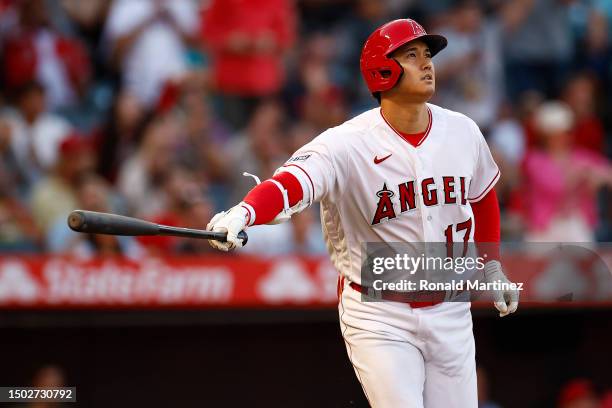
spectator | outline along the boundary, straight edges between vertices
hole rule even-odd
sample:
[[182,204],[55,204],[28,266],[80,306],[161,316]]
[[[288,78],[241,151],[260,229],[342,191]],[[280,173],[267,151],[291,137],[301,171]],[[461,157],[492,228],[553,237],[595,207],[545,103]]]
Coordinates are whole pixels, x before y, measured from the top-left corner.
[[[41,367],[35,372],[32,382],[32,387],[43,388],[49,388],[54,389],[67,386],[64,370],[58,365],[49,364]],[[69,407],[70,403],[49,402],[41,401],[29,403],[25,406],[28,408],[56,408]]]
[[287,87],[287,96],[290,100],[290,106],[293,110],[294,115],[313,126],[321,132],[330,127],[336,126],[346,120],[347,111],[342,90],[332,79],[332,61],[334,45],[333,40],[328,34],[316,33],[306,40],[297,70],[299,76]]
[[32,252],[40,250],[41,237],[39,231],[25,205],[14,197],[0,190],[0,251],[9,251]]
[[565,384],[560,393],[558,399],[558,408],[599,408],[599,404],[590,381],[585,379],[574,379]]
[[112,64],[120,69],[123,85],[126,90],[137,97],[141,104],[147,108],[154,107],[166,86],[171,86],[172,82],[178,81],[186,74],[188,67],[186,57],[187,45],[193,40],[197,27],[197,12],[191,0],[115,0],[111,6],[105,28],[105,39]]
[[205,43],[210,50],[213,61],[213,74],[216,87],[221,94],[223,115],[226,121],[236,129],[241,129],[246,123],[251,113],[262,99],[276,95],[280,90],[284,82],[283,56],[292,45],[296,34],[296,15],[290,0],[212,0],[210,6],[205,10],[202,26],[202,35]]
[[490,132],[489,143],[494,154],[498,158],[509,166],[516,167],[520,166],[525,154],[526,148],[526,136],[522,125],[514,113],[513,107],[509,104],[505,104],[500,107],[499,115],[495,123]]
[[500,405],[492,401],[491,400],[489,394],[489,377],[487,371],[482,367],[478,367],[476,372],[477,378],[478,400],[478,408],[501,408]]
[[612,64],[611,48],[612,28],[612,6],[610,1],[606,0],[593,0],[587,19],[586,37],[582,43],[578,45],[578,50],[581,58],[577,61],[578,66],[596,73],[604,86],[610,86],[612,78],[612,74],[610,71],[610,64]]
[[525,138],[525,148],[536,148],[540,147],[541,140],[539,140],[535,128],[535,114],[541,105],[544,103],[545,99],[544,95],[537,91],[531,90],[523,93],[518,100],[517,107],[516,105],[517,118],[523,127]]
[[[198,180],[196,174],[183,166],[172,165],[162,177],[161,188],[160,192],[163,197],[164,207],[157,212],[148,216],[149,220],[158,223],[168,225],[193,228],[197,225],[205,229],[209,218],[195,219],[190,217],[195,214],[204,214],[210,216],[214,215],[210,205],[205,198],[201,180]],[[164,236],[144,236],[138,238],[139,242],[147,248],[150,253],[169,255],[179,250],[189,252],[202,252],[202,247],[188,244],[186,239]]]
[[187,135],[187,144],[183,146],[180,155],[182,161],[194,167],[202,167],[210,178],[219,181],[227,181],[226,160],[219,153],[231,137],[230,131],[214,114],[208,102],[208,95],[192,88],[184,91],[182,97],[181,105],[184,130]]
[[[324,30],[338,23],[345,16],[346,10],[354,4],[354,0],[302,0],[298,2],[300,21],[303,25],[302,29],[307,36],[312,31]],[[384,2],[384,0],[378,2]]]
[[40,234],[25,204],[18,193],[17,165],[16,160],[12,152],[10,144],[11,131],[8,123],[0,118],[0,250],[36,250],[40,240]]
[[[182,223],[185,227],[200,229],[206,229],[207,224],[208,222],[214,214],[213,207],[210,201],[206,198],[202,199],[201,198],[189,202],[186,208],[182,211],[183,219],[187,220]],[[215,251],[206,240],[182,238],[178,240],[175,250],[177,254],[202,254],[211,253]]]
[[490,130],[489,145],[493,156],[500,170],[503,175],[495,186],[496,193],[499,199],[502,214],[501,221],[501,227],[502,239],[506,241],[520,240],[523,231],[522,220],[519,212],[521,204],[520,200],[522,196],[520,189],[521,177],[521,168],[526,152],[526,135],[522,125],[510,104],[506,103],[501,105],[498,119]]
[[435,57],[436,78],[438,91],[435,102],[447,108],[461,112],[474,119],[480,127],[486,129],[491,127],[496,119],[499,107],[504,93],[501,38],[498,24],[492,20],[485,20],[483,11],[476,0],[461,0],[451,9],[448,24],[439,29],[440,34],[445,35],[452,47]]
[[11,126],[7,119],[1,116],[0,117],[0,190],[7,194],[16,198],[20,196],[19,191],[19,187],[24,181],[20,176],[19,166],[11,145]]
[[608,31],[607,36],[607,42],[609,43],[612,36],[612,3],[606,0],[593,0],[593,11],[603,17],[605,21],[605,26]]
[[604,151],[604,140],[605,136],[602,120],[596,115],[596,84],[590,76],[585,74],[577,74],[569,80],[565,87],[563,94],[563,101],[572,109],[575,119],[574,126],[572,133],[574,137],[573,142],[575,146],[583,148],[599,154]]
[[121,164],[118,175],[117,186],[120,193],[126,198],[129,212],[139,217],[147,218],[162,211],[167,205],[163,189],[164,176],[176,161],[176,151],[181,142],[181,137],[179,123],[174,116],[168,114],[160,117],[156,117],[148,123],[143,132],[143,139],[137,151]]
[[[80,258],[88,259],[94,256],[106,257],[124,256],[131,259],[138,259],[145,255],[145,251],[136,241],[133,237],[96,234],[89,234],[75,233],[68,228],[66,221],[68,214],[62,214],[52,222],[47,235],[47,249],[53,253],[71,254]],[[99,176],[89,172],[80,179],[76,188],[76,196],[79,208],[91,211],[121,213],[116,198],[106,181]]]
[[598,408],[612,408],[612,390],[609,390],[605,392],[601,399],[601,406]]
[[61,143],[68,135],[71,130],[70,124],[58,116],[46,111],[45,96],[45,89],[37,83],[31,82],[22,86],[17,94],[17,110],[7,111],[2,115],[10,127],[10,142],[13,155],[16,161],[18,174],[14,175],[21,181],[22,193],[26,194],[31,186],[56,164],[58,153],[58,148]]
[[339,27],[335,36],[335,43],[326,51],[330,54],[337,54],[337,61],[341,71],[339,80],[345,91],[348,100],[353,101],[351,110],[362,111],[373,107],[376,103],[362,80],[359,70],[355,68],[355,64],[359,61],[362,45],[374,30],[389,20],[391,12],[390,7],[390,1],[370,0],[359,0],[354,3],[352,11]]
[[183,91],[180,107],[180,111],[183,122],[183,127],[186,137],[177,154],[181,163],[191,168],[198,173],[199,178],[207,181],[209,196],[214,209],[224,208],[229,204],[228,199],[231,189],[229,182],[231,178],[230,164],[226,156],[222,154],[231,136],[231,132],[214,113],[208,101],[208,96],[205,91],[196,87],[190,87]]
[[245,131],[236,136],[228,145],[226,155],[229,159],[232,179],[231,184],[233,188],[231,202],[237,202],[254,186],[252,178],[242,176],[243,171],[257,176],[264,180],[272,175],[275,169],[279,167],[287,158],[283,143],[283,131],[284,113],[280,105],[275,101],[270,100],[261,103],[256,109]]
[[74,134],[62,142],[58,161],[53,171],[34,186],[30,204],[34,218],[40,230],[46,233],[51,225],[58,217],[65,216],[77,207],[77,187],[82,177],[95,169],[95,156],[91,146],[86,139],[79,135]]
[[65,375],[64,371],[61,367],[57,365],[49,364],[41,367],[36,371],[33,377],[32,384],[33,387],[46,388],[58,388],[66,386],[65,381]]
[[508,96],[514,101],[519,95],[528,90],[536,90],[543,93],[549,97],[555,96],[568,72],[573,55],[573,44],[568,9],[569,0],[517,0],[500,3],[500,16],[503,29],[504,52],[506,65],[505,71],[507,82]]
[[96,47],[99,42],[102,32],[105,19],[108,13],[108,10],[111,3],[105,0],[90,0],[86,1],[76,0],[61,0],[60,5],[62,9],[81,37],[85,39],[92,49]]
[[3,46],[3,41],[9,36],[11,32],[14,32],[18,24],[18,14],[15,0],[0,0],[0,50]]
[[289,130],[288,134],[289,138],[286,151],[287,151],[288,156],[299,149],[302,146],[306,145],[320,133],[312,124],[301,121],[300,122],[294,123]]
[[120,164],[124,162],[131,155],[137,150],[145,120],[145,112],[135,96],[126,91],[122,91],[116,97],[103,129],[96,133],[94,137],[98,155],[98,173],[102,175],[112,183],[116,180]]
[[524,167],[526,211],[527,241],[560,242],[592,242],[594,238],[594,230],[598,222],[595,195],[600,186],[612,185],[612,168],[609,163],[603,156],[578,148],[572,147],[570,134],[573,124],[573,114],[567,106],[558,102],[547,102],[538,109],[535,116],[536,129],[542,141],[542,150],[531,149],[527,154]]
[[62,107],[76,104],[88,83],[90,78],[90,64],[87,52],[80,40],[63,36],[51,26],[45,1],[35,0],[23,0],[17,2],[18,18],[19,23],[4,42],[3,56],[4,60],[4,79],[7,86],[11,91],[22,87],[26,84],[35,81],[39,82],[46,90],[49,108],[53,110]]

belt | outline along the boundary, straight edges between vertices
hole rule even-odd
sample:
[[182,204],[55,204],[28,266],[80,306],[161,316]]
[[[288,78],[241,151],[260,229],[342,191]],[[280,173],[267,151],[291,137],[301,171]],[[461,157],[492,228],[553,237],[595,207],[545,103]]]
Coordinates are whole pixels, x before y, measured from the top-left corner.
[[[405,303],[409,304],[413,308],[419,308],[433,306],[443,302],[446,296],[446,291],[426,291],[402,292],[384,290],[375,292],[380,295],[380,299],[384,300]],[[350,282],[349,286],[355,290],[369,297],[368,289],[354,282]]]

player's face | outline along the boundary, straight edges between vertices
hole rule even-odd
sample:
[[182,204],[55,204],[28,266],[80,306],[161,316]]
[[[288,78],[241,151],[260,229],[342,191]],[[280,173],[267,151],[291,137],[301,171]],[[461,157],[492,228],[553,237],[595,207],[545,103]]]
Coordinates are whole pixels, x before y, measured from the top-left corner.
[[393,89],[389,91],[389,96],[395,94],[404,98],[416,101],[426,101],[430,99],[435,90],[435,73],[430,50],[426,43],[416,39],[401,47],[391,55],[403,68],[404,72],[399,82]]

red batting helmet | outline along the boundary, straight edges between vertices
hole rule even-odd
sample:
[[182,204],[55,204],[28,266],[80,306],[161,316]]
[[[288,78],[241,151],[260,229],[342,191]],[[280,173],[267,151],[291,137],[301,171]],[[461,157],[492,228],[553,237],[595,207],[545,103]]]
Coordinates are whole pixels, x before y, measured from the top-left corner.
[[433,56],[447,46],[447,39],[440,35],[427,34],[423,27],[412,19],[398,19],[385,24],[374,31],[366,41],[363,47],[360,60],[361,71],[369,90],[373,93],[386,91],[392,88],[399,80],[403,72],[401,65],[395,60],[387,56],[403,45],[416,39],[424,41],[428,46]]

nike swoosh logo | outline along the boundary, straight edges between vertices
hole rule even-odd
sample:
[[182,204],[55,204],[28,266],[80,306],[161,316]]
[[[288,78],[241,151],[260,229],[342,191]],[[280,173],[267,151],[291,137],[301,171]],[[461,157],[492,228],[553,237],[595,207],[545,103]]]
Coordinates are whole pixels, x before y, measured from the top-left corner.
[[378,156],[375,156],[374,161],[375,164],[379,164],[386,160],[387,159],[391,156],[393,155],[391,154],[388,155],[384,157],[379,159]]

